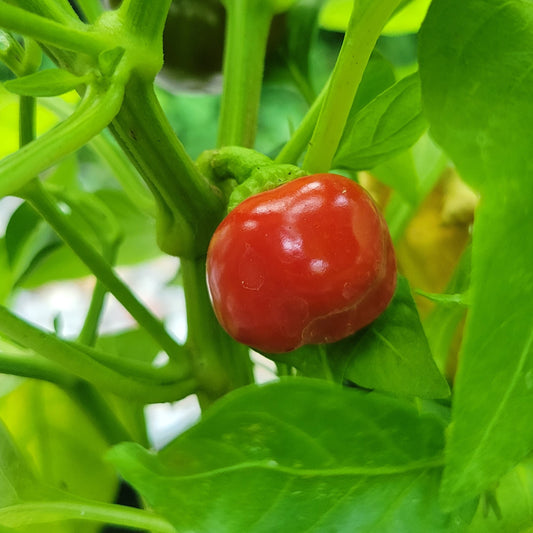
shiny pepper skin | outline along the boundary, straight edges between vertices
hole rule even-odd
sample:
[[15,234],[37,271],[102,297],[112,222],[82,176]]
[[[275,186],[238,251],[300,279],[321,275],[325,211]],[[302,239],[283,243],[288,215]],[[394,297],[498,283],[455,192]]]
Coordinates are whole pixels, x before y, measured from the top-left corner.
[[396,260],[390,236],[383,218],[370,197],[363,188],[350,179],[334,174],[317,174],[296,179],[275,189],[249,197],[229,213],[216,230],[210,243],[207,256],[207,280],[214,311],[221,325],[233,338],[260,351],[275,353],[291,351],[303,345],[334,342],[354,333],[374,320],[385,310],[393,295],[396,283]]

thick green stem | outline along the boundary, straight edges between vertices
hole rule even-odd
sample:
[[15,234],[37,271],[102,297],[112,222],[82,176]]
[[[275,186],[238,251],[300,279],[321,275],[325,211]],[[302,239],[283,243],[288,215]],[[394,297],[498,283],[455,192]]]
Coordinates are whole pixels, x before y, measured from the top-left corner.
[[35,355],[28,355],[0,353],[0,374],[6,374],[37,379],[50,382],[58,385],[64,388],[72,387],[78,381],[76,377],[64,370],[61,366]]
[[246,0],[226,0],[227,19],[223,71],[224,75],[223,88],[219,125],[218,147],[235,145],[253,148],[256,132],[266,47],[273,11],[268,1]]
[[221,193],[202,176],[183,146],[176,136],[158,102],[151,85],[136,75],[132,74],[121,110],[110,126],[112,132],[123,149],[145,180],[155,197],[158,209],[157,228],[158,244],[163,251],[171,255],[193,257],[205,254],[211,235],[223,215],[224,207]]
[[253,382],[253,370],[249,355],[249,349],[230,338],[220,326],[214,314],[209,297],[206,281],[205,264],[204,258],[195,260],[182,260],[181,264],[186,302],[188,330],[187,345],[193,354],[194,372],[198,380],[203,394],[199,394],[199,398],[203,407],[229,391]]
[[170,401],[175,401],[197,391],[197,383],[195,379],[185,379],[178,382],[162,385],[135,380],[104,366],[76,347],[51,334],[32,326],[0,305],[0,334],[4,335],[10,339],[44,357],[58,364],[76,376],[93,384],[98,388],[108,391],[123,397],[151,403]]
[[35,121],[36,101],[34,97],[22,96],[19,99],[19,146],[24,146],[33,140],[35,136],[35,130],[36,126]]
[[64,520],[78,520],[99,522],[141,530],[148,530],[154,533],[176,533],[175,528],[163,518],[140,509],[112,504],[91,502],[52,501],[44,502],[30,502],[8,506],[0,509],[0,522],[9,527],[18,527],[56,522],[59,515]]
[[120,17],[129,34],[135,37],[137,41],[149,47],[153,47],[162,55],[162,36],[165,22],[172,0],[150,0],[150,9],[147,9],[146,0],[124,0],[119,9]]
[[353,10],[343,44],[332,77],[326,97],[303,164],[303,168],[312,173],[325,172],[330,169],[342,135],[353,101],[374,46],[384,26],[398,5],[401,0],[381,0],[371,2],[367,0],[355,0]]
[[159,367],[154,366],[149,363],[100,351],[88,346],[72,342],[66,341],[75,349],[88,355],[93,360],[99,362],[103,365],[118,372],[123,375],[143,381],[151,382],[155,385],[164,385],[178,381],[188,376],[183,376],[181,369],[175,367],[170,363],[167,365]]
[[68,218],[58,207],[50,196],[37,181],[25,190],[26,198],[32,206],[52,227],[65,242],[80,258],[135,319],[154,338],[185,374],[188,374],[188,354],[169,334],[162,323],[138,300],[128,287],[115,273],[108,263],[85,239],[76,228],[72,226]]
[[95,56],[107,48],[111,48],[114,44],[101,33],[90,32],[78,21],[79,25],[67,26],[63,23],[32,13],[26,10],[0,1],[0,25],[3,29],[21,34],[43,43],[67,50]]

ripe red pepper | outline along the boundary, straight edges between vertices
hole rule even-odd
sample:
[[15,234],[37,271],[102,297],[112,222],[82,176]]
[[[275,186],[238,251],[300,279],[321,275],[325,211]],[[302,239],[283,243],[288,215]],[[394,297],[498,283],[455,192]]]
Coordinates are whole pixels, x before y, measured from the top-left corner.
[[249,197],[230,212],[214,233],[207,253],[207,275],[210,294],[216,316],[226,331],[238,341],[265,352],[287,352],[306,344],[328,343],[342,339],[372,322],[386,308],[392,297],[396,283],[396,263],[390,235],[383,218],[370,197],[363,188],[350,179],[334,174],[317,174],[296,179],[277,188]]

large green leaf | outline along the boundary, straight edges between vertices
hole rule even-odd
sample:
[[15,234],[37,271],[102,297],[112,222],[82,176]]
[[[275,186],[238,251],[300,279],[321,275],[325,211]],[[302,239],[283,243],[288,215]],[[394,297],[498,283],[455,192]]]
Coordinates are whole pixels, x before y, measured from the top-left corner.
[[455,386],[453,417],[447,451],[448,463],[443,481],[442,500],[448,509],[475,496],[492,485],[533,449],[533,283],[533,212],[530,205],[533,194],[533,161],[531,157],[531,126],[533,122],[533,3],[529,0],[434,0],[422,29],[420,40],[420,70],[424,103],[432,134],[454,160],[463,178],[482,195],[473,230],[471,303]]
[[440,512],[436,498],[439,483],[443,429],[440,420],[432,415],[421,415],[411,404],[376,394],[345,389],[325,382],[295,378],[261,387],[253,386],[233,392],[213,406],[202,421],[182,435],[156,456],[134,444],[122,444],[112,450],[111,460],[157,512],[163,515],[180,531],[231,533],[243,531],[254,533],[282,530],[287,533],[307,531],[364,532],[436,532],[453,530],[451,517]]
[[412,146],[420,137],[426,128],[426,122],[422,114],[419,74],[413,74],[401,80],[385,91],[356,113],[351,113],[346,124],[346,128],[334,160],[334,166],[357,170],[369,169],[385,161],[394,155]]

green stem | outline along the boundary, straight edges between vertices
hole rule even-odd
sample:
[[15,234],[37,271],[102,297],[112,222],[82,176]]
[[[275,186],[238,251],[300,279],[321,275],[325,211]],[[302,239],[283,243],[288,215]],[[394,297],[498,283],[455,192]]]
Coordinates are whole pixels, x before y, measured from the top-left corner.
[[64,371],[62,367],[38,356],[29,355],[0,353],[0,373],[42,380],[50,382],[65,388],[71,387],[77,382],[77,378],[68,372]]
[[33,140],[35,136],[35,122],[36,100],[34,97],[28,96],[19,96],[19,146],[21,147],[27,144]]
[[98,279],[97,279],[93,290],[89,307],[81,330],[78,337],[77,342],[89,346],[93,346],[96,340],[103,307],[107,293],[107,289],[103,283]]
[[129,528],[148,530],[154,533],[176,533],[175,529],[171,524],[161,517],[140,509],[112,504],[92,502],[48,501],[44,502],[31,502],[13,505],[0,509],[0,522],[9,527],[18,527],[56,522],[60,516],[62,520],[77,520],[101,522]]
[[203,177],[177,137],[160,106],[151,84],[132,73],[125,95],[123,106],[110,127],[112,132],[124,151],[143,177],[155,197],[158,209],[157,226],[158,244],[163,251],[171,255],[193,257],[204,255],[213,232],[223,215],[224,207],[221,193]]
[[[89,308],[82,328],[78,337],[77,343],[88,346],[94,346],[98,334],[98,330],[107,291],[107,289],[100,279],[96,278],[95,286],[93,290]],[[119,230],[114,228],[112,223],[110,224],[106,219],[106,226],[105,237],[99,236],[103,246],[103,258],[111,267],[115,265],[117,255],[121,239],[121,235]],[[113,229],[109,230],[110,225]]]
[[252,148],[254,144],[256,132],[267,40],[273,13],[268,1],[246,0],[226,0],[227,19],[223,71],[224,75],[222,99],[220,112],[218,142],[218,147],[235,145]]
[[0,305],[0,333],[21,345],[58,364],[73,374],[92,383],[97,387],[108,391],[123,397],[147,403],[156,403],[168,401],[175,401],[196,392],[198,382],[194,379],[185,379],[175,383],[160,385],[152,383],[137,381],[121,374],[101,364],[76,347],[51,334],[32,326],[12,313],[4,307]]
[[147,9],[146,0],[124,0],[119,9],[120,17],[125,27],[130,35],[134,36],[138,43],[142,43],[146,46],[153,47],[162,54],[162,36],[165,23],[172,0],[151,0],[149,9]]
[[0,197],[15,193],[41,172],[84,145],[93,137],[106,127],[119,111],[123,96],[123,87],[116,86],[111,88],[103,94],[88,94],[73,114],[63,122],[20,149],[15,153],[4,158],[0,163]]
[[206,407],[212,401],[231,390],[253,382],[253,370],[249,355],[249,349],[230,338],[220,326],[214,314],[209,297],[206,281],[205,264],[205,258],[196,260],[182,260],[181,265],[186,303],[188,330],[187,345],[193,354],[194,371],[203,392],[199,397],[202,407]]
[[63,23],[32,13],[28,10],[13,6],[4,2],[0,2],[0,25],[3,29],[15,32],[40,42],[55,46],[66,50],[84,53],[95,57],[104,50],[113,46],[113,45],[104,34],[87,31],[78,19],[79,25],[73,26],[74,21],[70,20],[71,25],[67,26]]
[[160,320],[153,315],[135,296],[128,287],[115,273],[104,258],[89,244],[76,228],[72,226],[68,218],[58,207],[54,201],[37,180],[31,188],[26,188],[26,198],[32,206],[51,226],[64,241],[89,268],[94,274],[118,300],[140,325],[153,337],[186,375],[188,371],[188,353],[169,334]]
[[353,10],[341,50],[339,54],[326,97],[304,161],[303,168],[312,173],[325,172],[330,169],[344,129],[354,98],[370,56],[381,31],[401,0],[383,0],[371,2],[360,0],[355,0]]
[[170,363],[164,366],[158,367],[153,366],[149,363],[112,354],[101,352],[89,346],[72,342],[65,341],[75,349],[82,352],[87,355],[93,360],[98,362],[107,367],[118,372],[123,375],[143,381],[151,382],[155,385],[164,385],[178,381],[186,377],[180,369],[175,367]]

